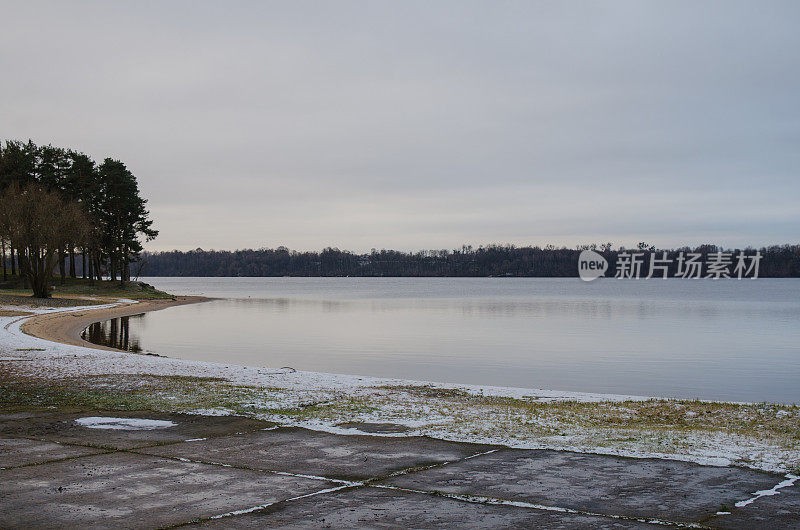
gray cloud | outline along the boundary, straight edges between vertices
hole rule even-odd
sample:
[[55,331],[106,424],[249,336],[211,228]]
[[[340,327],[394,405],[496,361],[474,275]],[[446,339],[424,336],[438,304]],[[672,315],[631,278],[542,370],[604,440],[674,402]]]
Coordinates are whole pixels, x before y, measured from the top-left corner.
[[571,244],[604,240],[626,244],[645,239],[664,246],[708,242],[736,245],[795,242],[800,224],[800,98],[800,6],[795,2],[306,2],[24,3],[5,6],[0,24],[0,135],[80,148],[98,159],[108,155],[124,160],[138,177],[162,235],[148,248],[228,248],[285,245],[297,248],[442,248],[490,242]]

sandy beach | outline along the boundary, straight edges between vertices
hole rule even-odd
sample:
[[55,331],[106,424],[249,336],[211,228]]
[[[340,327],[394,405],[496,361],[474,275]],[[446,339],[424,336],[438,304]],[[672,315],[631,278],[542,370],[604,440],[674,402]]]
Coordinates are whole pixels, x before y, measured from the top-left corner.
[[[81,333],[91,324],[115,318],[134,315],[181,305],[204,302],[211,299],[198,296],[178,296],[171,299],[159,299],[136,301],[131,300],[125,301],[114,307],[102,307],[70,312],[59,312],[34,316],[22,324],[21,328],[23,332],[38,338],[70,345],[117,351],[116,349],[91,343],[81,338]],[[109,300],[110,304],[117,300]]]

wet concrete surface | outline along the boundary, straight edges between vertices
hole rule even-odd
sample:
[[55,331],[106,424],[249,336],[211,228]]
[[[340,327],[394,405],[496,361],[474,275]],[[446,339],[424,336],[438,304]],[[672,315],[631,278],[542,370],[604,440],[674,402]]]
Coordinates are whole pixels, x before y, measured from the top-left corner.
[[510,506],[469,503],[432,495],[374,488],[361,488],[344,491],[335,495],[314,496],[288,503],[276,505],[259,512],[235,517],[204,522],[201,526],[211,528],[260,528],[282,526],[307,529],[328,528],[400,527],[409,528],[526,528],[570,529],[578,528],[607,529],[653,528],[649,524],[633,521],[624,521],[573,514],[556,513],[539,510],[531,510]]
[[[633,528],[698,524],[702,527],[737,528],[800,528],[800,484],[779,490],[781,494],[761,498],[743,508],[733,508],[735,503],[751,498],[754,491],[770,489],[785,479],[780,475],[654,459],[645,460],[542,450],[522,450],[449,442],[422,437],[336,435],[295,428],[272,428],[269,424],[248,419],[145,412],[41,411],[33,413],[0,413],[0,467],[0,516],[0,528],[83,527],[119,527],[150,528],[188,524],[240,528],[260,527],[339,528],[370,527],[453,528]],[[74,420],[88,415],[170,420],[178,425],[156,430],[111,431],[78,426]],[[732,508],[731,515],[714,515],[724,506]]]
[[594,513],[617,514],[638,517],[654,517],[676,521],[695,521],[725,505],[729,506],[748,497],[752,491],[771,488],[779,481],[774,475],[728,467],[699,466],[691,463],[653,459],[637,459],[544,450],[514,450],[506,449],[486,456],[455,463],[451,465],[391,479],[387,483],[407,488],[458,494],[480,495],[539,504],[558,506]]
[[0,437],[0,468],[7,468],[23,466],[74,457],[100,453],[101,449],[65,445],[52,442],[25,439],[5,438]]
[[[146,412],[77,411],[64,414],[40,414],[27,418],[18,418],[5,421],[0,420],[0,436],[23,437],[77,444],[90,444],[95,446],[116,449],[127,449],[174,442],[203,437],[223,436],[243,432],[249,432],[263,429],[275,425],[270,423],[241,417],[227,416],[208,417],[195,415]],[[95,416],[107,416],[125,418],[144,418],[171,421],[178,425],[167,429],[135,430],[94,429],[77,424],[75,419]]]
[[714,528],[736,529],[789,528],[800,529],[800,485],[796,482],[794,486],[780,489],[778,495],[762,497],[750,504],[739,508],[734,508],[730,514],[718,515],[708,520],[706,524]]
[[183,462],[129,453],[112,453],[35,466],[4,470],[0,486],[0,501],[4,508],[0,517],[0,527],[37,527],[58,525],[69,527],[129,527],[150,528],[183,523],[196,517],[204,517],[296,496],[329,487],[327,482],[210,465]]
[[282,428],[202,441],[149,448],[145,452],[156,455],[188,457],[192,455],[204,461],[211,461],[253,468],[317,475],[348,480],[360,480],[383,476],[405,469],[453,461],[490,449],[490,446],[449,442],[423,437],[382,437],[359,435],[338,435],[297,428]]

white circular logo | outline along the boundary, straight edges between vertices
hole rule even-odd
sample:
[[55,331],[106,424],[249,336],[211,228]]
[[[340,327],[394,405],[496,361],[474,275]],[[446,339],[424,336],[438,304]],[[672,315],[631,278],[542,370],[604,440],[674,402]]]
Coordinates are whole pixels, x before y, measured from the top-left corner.
[[579,275],[582,280],[587,281],[591,281],[601,276],[603,276],[608,268],[608,263],[602,255],[592,250],[583,250],[579,257],[578,263]]

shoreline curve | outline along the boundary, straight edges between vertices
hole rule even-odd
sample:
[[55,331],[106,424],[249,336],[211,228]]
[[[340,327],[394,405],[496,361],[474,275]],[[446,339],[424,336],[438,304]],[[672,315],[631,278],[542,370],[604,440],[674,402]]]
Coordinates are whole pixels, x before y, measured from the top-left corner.
[[92,343],[81,338],[81,334],[89,325],[111,319],[165,309],[171,307],[209,301],[213,298],[198,296],[177,296],[172,299],[162,299],[142,300],[135,303],[125,303],[112,307],[37,315],[27,319],[20,327],[21,331],[34,337],[64,344],[118,352],[133,353],[128,351]]

